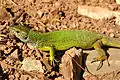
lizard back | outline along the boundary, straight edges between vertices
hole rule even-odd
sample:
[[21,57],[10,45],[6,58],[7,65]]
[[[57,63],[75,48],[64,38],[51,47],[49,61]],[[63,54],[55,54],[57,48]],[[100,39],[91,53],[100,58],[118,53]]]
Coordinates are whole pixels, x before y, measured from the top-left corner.
[[100,34],[96,34],[98,33],[82,30],[63,30],[59,31],[45,33],[41,33],[40,37],[37,43],[37,47],[50,46],[54,46],[55,48],[55,49],[59,50],[63,50],[67,49],[71,47],[80,47],[84,49],[88,49],[91,48],[95,41],[96,42],[99,38],[100,40],[103,36]]

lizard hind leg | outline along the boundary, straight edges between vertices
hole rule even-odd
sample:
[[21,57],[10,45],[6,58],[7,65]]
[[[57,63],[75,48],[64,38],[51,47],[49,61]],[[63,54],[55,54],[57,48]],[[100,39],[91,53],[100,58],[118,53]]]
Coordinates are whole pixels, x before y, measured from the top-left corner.
[[93,45],[94,48],[100,56],[95,58],[94,59],[91,63],[98,61],[100,61],[100,63],[98,67],[97,66],[97,70],[98,70],[102,67],[104,59],[105,60],[107,60],[108,66],[110,65],[107,58],[105,51],[101,48],[102,44],[102,41],[101,40],[97,40]]

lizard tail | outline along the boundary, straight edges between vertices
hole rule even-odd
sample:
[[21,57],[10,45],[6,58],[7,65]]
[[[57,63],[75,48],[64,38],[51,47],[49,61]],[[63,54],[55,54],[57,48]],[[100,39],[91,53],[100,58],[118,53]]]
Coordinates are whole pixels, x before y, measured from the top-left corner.
[[102,38],[102,44],[106,46],[108,46],[120,48],[120,41],[119,40],[115,38],[105,37],[106,38]]

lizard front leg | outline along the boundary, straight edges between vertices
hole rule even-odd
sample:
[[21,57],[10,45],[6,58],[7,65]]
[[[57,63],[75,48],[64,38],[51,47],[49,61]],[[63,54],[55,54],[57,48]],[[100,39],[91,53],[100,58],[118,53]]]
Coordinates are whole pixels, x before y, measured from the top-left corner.
[[50,60],[50,64],[53,65],[54,63],[55,55],[55,51],[54,47],[41,47],[43,48],[38,48],[44,51],[49,51],[50,53],[50,58],[49,56]]
[[91,62],[101,61],[100,62],[100,63],[97,69],[98,70],[102,67],[104,59],[105,60],[107,60],[108,64],[109,66],[109,64],[105,51],[101,48],[102,44],[102,42],[103,41],[100,40],[96,41],[93,45],[94,49],[97,51],[100,56],[96,58],[93,59],[95,60]]

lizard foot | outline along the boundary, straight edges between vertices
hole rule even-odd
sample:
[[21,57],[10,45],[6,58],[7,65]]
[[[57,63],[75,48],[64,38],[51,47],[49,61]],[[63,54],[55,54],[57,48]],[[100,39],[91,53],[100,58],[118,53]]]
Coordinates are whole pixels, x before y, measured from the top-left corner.
[[59,63],[61,61],[54,59],[52,60],[49,61],[49,62],[51,66],[55,66],[55,63]]
[[106,59],[109,67],[110,65],[110,64],[107,58],[107,56],[99,56],[101,57],[92,58],[94,59],[91,63],[95,62],[100,61],[100,62],[96,70],[98,70],[102,67],[104,59],[105,61]]

